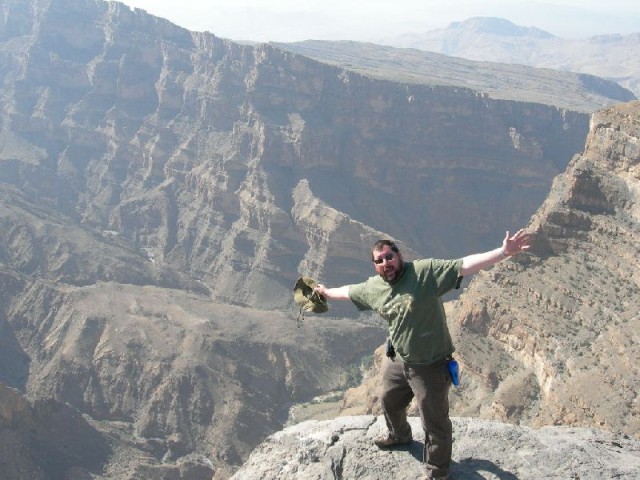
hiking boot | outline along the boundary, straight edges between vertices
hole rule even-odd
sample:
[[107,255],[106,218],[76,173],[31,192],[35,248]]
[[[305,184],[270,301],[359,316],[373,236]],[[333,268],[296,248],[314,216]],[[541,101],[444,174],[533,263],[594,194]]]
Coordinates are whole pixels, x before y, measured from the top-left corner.
[[449,475],[448,474],[444,476],[434,476],[428,475],[421,478],[421,480],[447,480],[449,479]]
[[412,443],[412,437],[411,433],[404,437],[400,437],[392,433],[387,433],[386,435],[382,435],[374,440],[374,443],[380,448],[390,448],[396,446],[403,445],[407,445]]

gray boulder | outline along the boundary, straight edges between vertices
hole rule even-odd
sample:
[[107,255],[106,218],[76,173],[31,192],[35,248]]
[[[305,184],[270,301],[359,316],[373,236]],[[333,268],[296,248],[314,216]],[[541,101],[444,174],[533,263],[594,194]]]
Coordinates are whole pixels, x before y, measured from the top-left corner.
[[[454,438],[451,480],[498,479],[502,480],[553,479],[640,479],[640,441],[625,435],[618,435],[589,428],[561,427],[556,426],[537,429],[478,419],[453,417]],[[233,475],[232,480],[307,480],[316,479],[375,480],[420,479],[424,474],[422,459],[424,436],[418,417],[409,417],[415,438],[411,445],[391,450],[380,450],[373,443],[373,439],[386,429],[383,416],[349,416],[324,421],[310,420],[287,428],[268,437],[252,454],[242,468]]]

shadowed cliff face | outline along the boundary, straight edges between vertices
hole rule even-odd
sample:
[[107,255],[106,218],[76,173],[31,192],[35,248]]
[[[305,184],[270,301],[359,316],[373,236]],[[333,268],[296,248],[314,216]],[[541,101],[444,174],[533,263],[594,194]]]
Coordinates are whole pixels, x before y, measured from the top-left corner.
[[[290,290],[301,273],[336,285],[360,280],[370,274],[369,247],[380,236],[395,236],[407,255],[453,256],[494,247],[506,229],[525,223],[547,194],[552,179],[583,144],[589,116],[546,105],[492,100],[470,89],[375,80],[269,46],[251,47],[188,31],[117,3],[94,0],[0,0],[0,262],[2,354],[15,368],[0,367],[0,378],[32,398],[53,398],[77,409],[138,453],[117,457],[109,472],[121,472],[137,462],[152,470],[162,463],[204,458],[185,469],[203,477],[238,465],[261,439],[284,423],[289,405],[347,385],[346,370],[383,341],[384,330],[361,319],[308,318],[298,330]],[[352,308],[335,306],[329,314],[354,313]]]
[[78,479],[89,478],[91,474],[100,474],[112,451],[107,438],[91,427],[80,414],[67,406],[52,400],[40,401],[31,404],[15,390],[11,389],[0,383],[0,451],[2,455],[2,478],[42,480],[60,478]]

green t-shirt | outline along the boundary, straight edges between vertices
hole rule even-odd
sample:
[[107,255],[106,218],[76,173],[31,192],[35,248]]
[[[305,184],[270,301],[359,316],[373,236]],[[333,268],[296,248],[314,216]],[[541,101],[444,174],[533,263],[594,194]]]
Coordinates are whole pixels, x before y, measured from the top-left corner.
[[349,298],[361,310],[374,310],[389,322],[390,339],[397,353],[404,362],[411,363],[430,364],[439,361],[452,354],[454,349],[450,334],[447,326],[443,303],[440,297],[447,292],[457,287],[462,267],[462,259],[452,260],[425,259],[404,263],[403,273],[397,281],[389,283],[378,275],[371,277],[365,282],[349,286]]

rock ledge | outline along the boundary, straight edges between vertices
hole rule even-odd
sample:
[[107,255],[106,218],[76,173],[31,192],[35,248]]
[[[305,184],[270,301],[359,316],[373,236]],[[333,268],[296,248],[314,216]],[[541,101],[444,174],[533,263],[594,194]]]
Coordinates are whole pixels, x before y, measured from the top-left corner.
[[[531,479],[601,479],[610,478],[625,479],[640,478],[640,441],[624,435],[617,435],[589,428],[561,427],[545,427],[537,429],[477,419],[453,417],[454,442],[451,480],[474,479],[526,480]],[[424,440],[419,418],[411,416],[410,421],[414,434],[414,442],[409,446],[388,451],[379,450],[371,441],[386,428],[383,417],[365,416],[352,416],[323,421],[310,420],[287,428],[267,438],[253,453],[241,469],[234,474],[232,480],[350,479],[384,480],[421,478],[424,473],[421,460]]]

